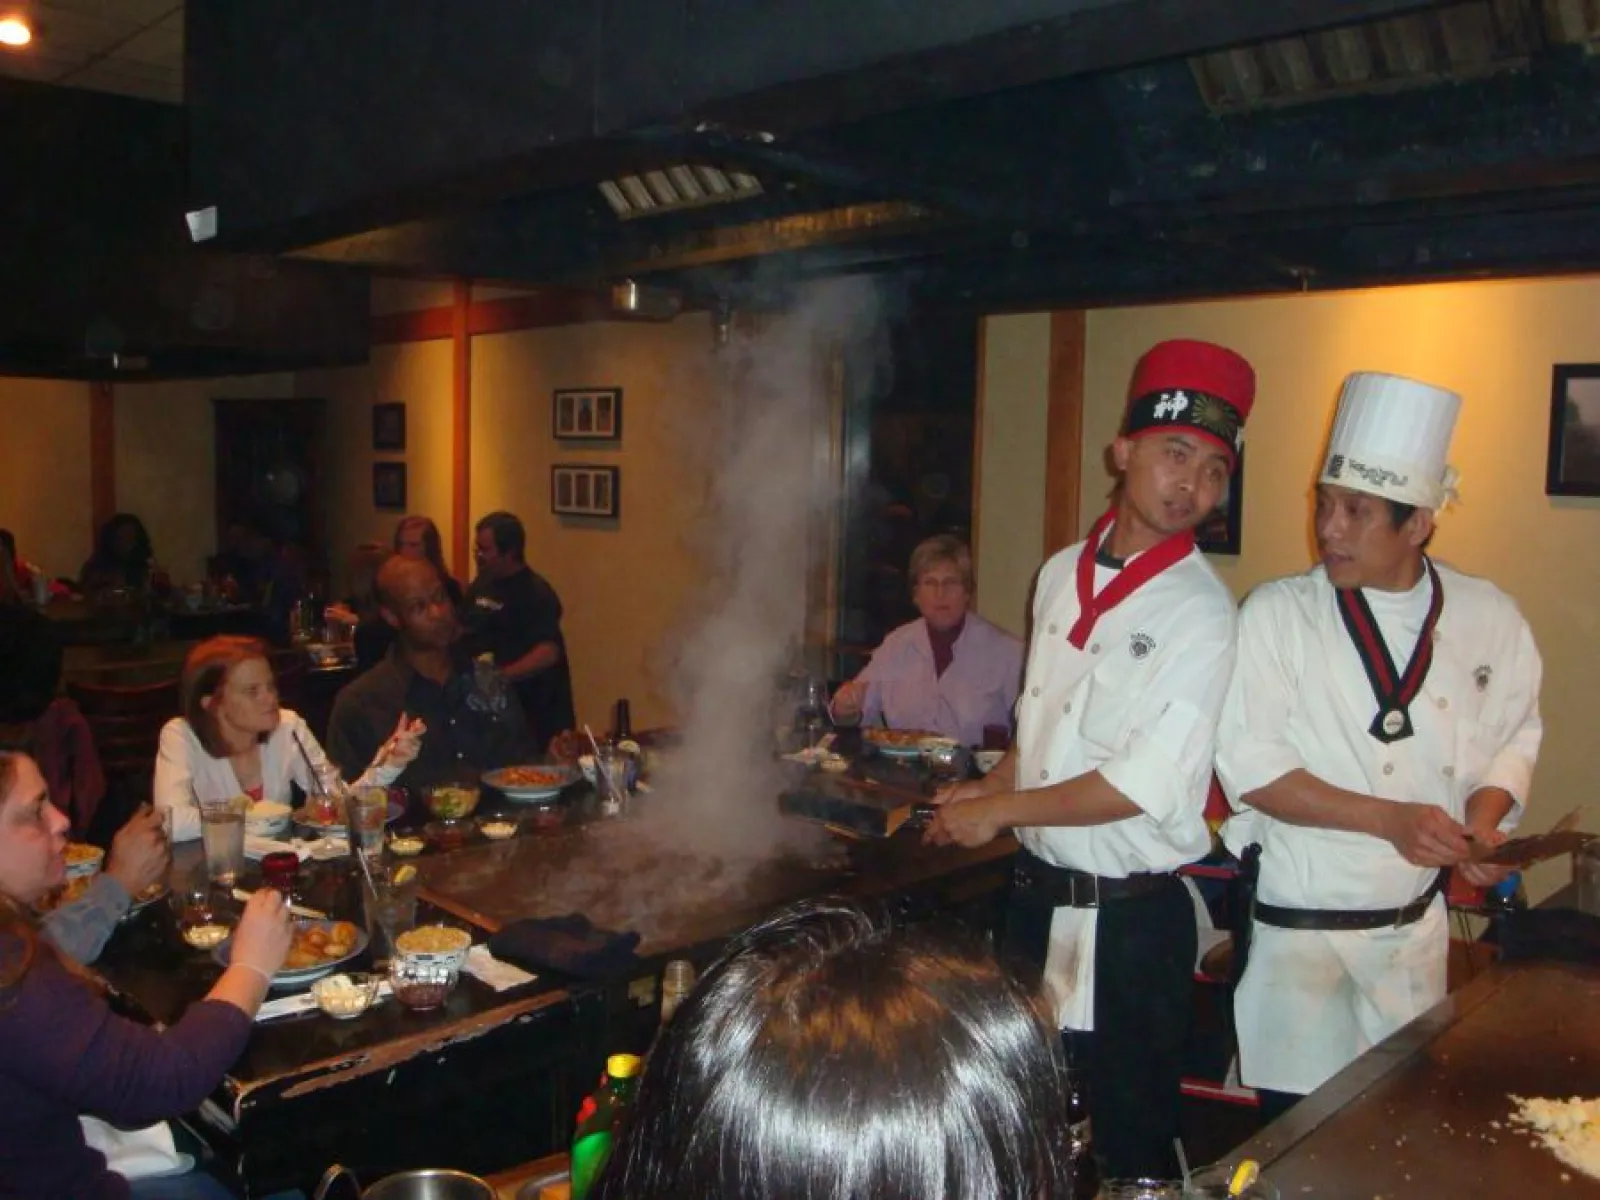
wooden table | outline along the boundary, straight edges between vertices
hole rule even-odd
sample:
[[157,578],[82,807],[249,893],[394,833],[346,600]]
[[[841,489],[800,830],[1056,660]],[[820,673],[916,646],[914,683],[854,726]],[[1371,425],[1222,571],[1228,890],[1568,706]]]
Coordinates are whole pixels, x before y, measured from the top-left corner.
[[[200,1116],[201,1127],[249,1196],[313,1184],[330,1162],[341,1161],[367,1179],[405,1168],[447,1165],[484,1175],[566,1149],[578,1101],[592,1088],[607,1053],[645,1050],[656,1027],[659,974],[668,957],[689,957],[703,968],[725,939],[788,899],[827,891],[897,896],[901,905],[921,911],[958,911],[970,920],[991,923],[999,916],[1015,845],[1009,838],[978,851],[929,850],[907,835],[892,841],[848,846],[819,862],[780,858],[729,886],[642,913],[635,923],[645,935],[637,977],[601,984],[551,974],[501,994],[466,976],[446,1006],[433,1014],[411,1014],[390,1003],[347,1023],[312,1014],[258,1026],[243,1056]],[[561,825],[532,829],[511,843],[473,845],[419,859],[427,901],[472,918],[480,934],[510,919],[585,911],[604,926],[633,892],[587,894],[573,880],[622,854],[635,869],[651,857],[638,843],[650,821],[648,799],[631,818],[594,823],[592,801],[581,786],[568,800]],[[164,907],[157,904],[126,926],[97,965],[117,993],[135,1012],[169,1024],[210,987],[220,970],[210,957],[184,948]],[[332,911],[351,912],[358,892],[347,869],[318,870],[311,900]],[[675,872],[693,869],[681,855],[655,868]]]

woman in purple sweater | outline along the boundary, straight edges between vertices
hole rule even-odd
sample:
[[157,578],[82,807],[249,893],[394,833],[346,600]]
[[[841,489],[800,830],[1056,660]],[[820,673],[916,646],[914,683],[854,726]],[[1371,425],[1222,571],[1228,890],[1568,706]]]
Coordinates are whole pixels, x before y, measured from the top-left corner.
[[149,1179],[143,1192],[108,1170],[101,1155],[85,1145],[78,1116],[90,1113],[118,1126],[139,1127],[192,1110],[213,1090],[244,1047],[270,979],[285,959],[291,937],[283,897],[263,888],[251,899],[235,932],[231,963],[208,995],[165,1032],[113,1015],[99,987],[78,964],[59,955],[41,936],[30,909],[39,897],[64,881],[67,820],[49,800],[43,778],[31,758],[0,753],[0,1200],[108,1200],[136,1196],[188,1196],[187,1180]]

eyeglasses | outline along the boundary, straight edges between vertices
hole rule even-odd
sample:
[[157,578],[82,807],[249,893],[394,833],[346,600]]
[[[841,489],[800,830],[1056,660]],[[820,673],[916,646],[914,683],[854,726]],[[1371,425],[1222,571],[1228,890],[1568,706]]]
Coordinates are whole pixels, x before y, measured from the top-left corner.
[[965,582],[958,578],[943,577],[939,578],[924,577],[917,582],[915,587],[932,592],[965,591]]

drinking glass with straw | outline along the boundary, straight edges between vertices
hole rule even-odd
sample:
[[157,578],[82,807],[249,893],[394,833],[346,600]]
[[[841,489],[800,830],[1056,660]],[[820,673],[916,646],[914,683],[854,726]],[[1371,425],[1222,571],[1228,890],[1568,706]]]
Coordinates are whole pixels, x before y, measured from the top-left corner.
[[595,763],[596,781],[601,791],[603,816],[620,816],[626,807],[626,783],[617,779],[612,769],[613,764],[610,756],[603,754],[589,726],[585,723],[584,731],[590,743]]
[[335,802],[335,811],[342,809],[345,822],[347,844],[370,888],[374,888],[372,874],[365,855],[360,850],[357,820],[359,816],[350,789],[341,786],[343,805],[337,803],[340,798],[329,791],[322,775],[297,734],[291,735],[309,771],[310,776],[319,796]]

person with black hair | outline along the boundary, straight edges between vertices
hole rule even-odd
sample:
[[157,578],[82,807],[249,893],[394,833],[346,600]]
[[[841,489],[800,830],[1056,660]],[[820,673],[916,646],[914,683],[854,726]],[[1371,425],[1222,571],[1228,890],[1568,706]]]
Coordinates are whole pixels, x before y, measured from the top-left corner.
[[1515,602],[1492,583],[1456,570],[1426,554],[1437,516],[1453,495],[1457,474],[1446,461],[1462,398],[1446,388],[1387,374],[1360,371],[1346,379],[1317,486],[1314,525],[1320,564],[1309,572],[1261,584],[1246,601],[1240,615],[1237,668],[1219,724],[1217,768],[1235,812],[1222,831],[1231,850],[1260,865],[1247,962],[1234,1002],[1242,1079],[1260,1093],[1264,1116],[1279,1114],[1368,1049],[1445,998],[1448,937],[1446,878],[1452,869],[1476,887],[1498,883],[1507,871],[1481,860],[1517,826],[1526,805],[1541,742],[1539,651]]
[[490,653],[501,674],[511,683],[541,752],[556,734],[575,727],[575,717],[570,670],[561,624],[563,609],[555,589],[525,562],[526,535],[521,520],[509,512],[493,512],[477,522],[475,552],[479,573],[467,590],[464,618],[468,631],[468,645],[472,654]]
[[647,1063],[630,1123],[597,1182],[600,1200],[772,1200],[796,1196],[923,1200],[1054,1200],[1071,1196],[1065,1063],[1058,1038],[1038,998],[1001,970],[981,942],[929,926],[898,929],[882,914],[839,899],[810,900],[773,916],[735,938],[666,1025]]
[[78,584],[87,593],[123,588],[140,589],[150,581],[154,553],[149,535],[140,518],[132,513],[116,513],[103,524],[98,533],[95,551],[80,569]]

